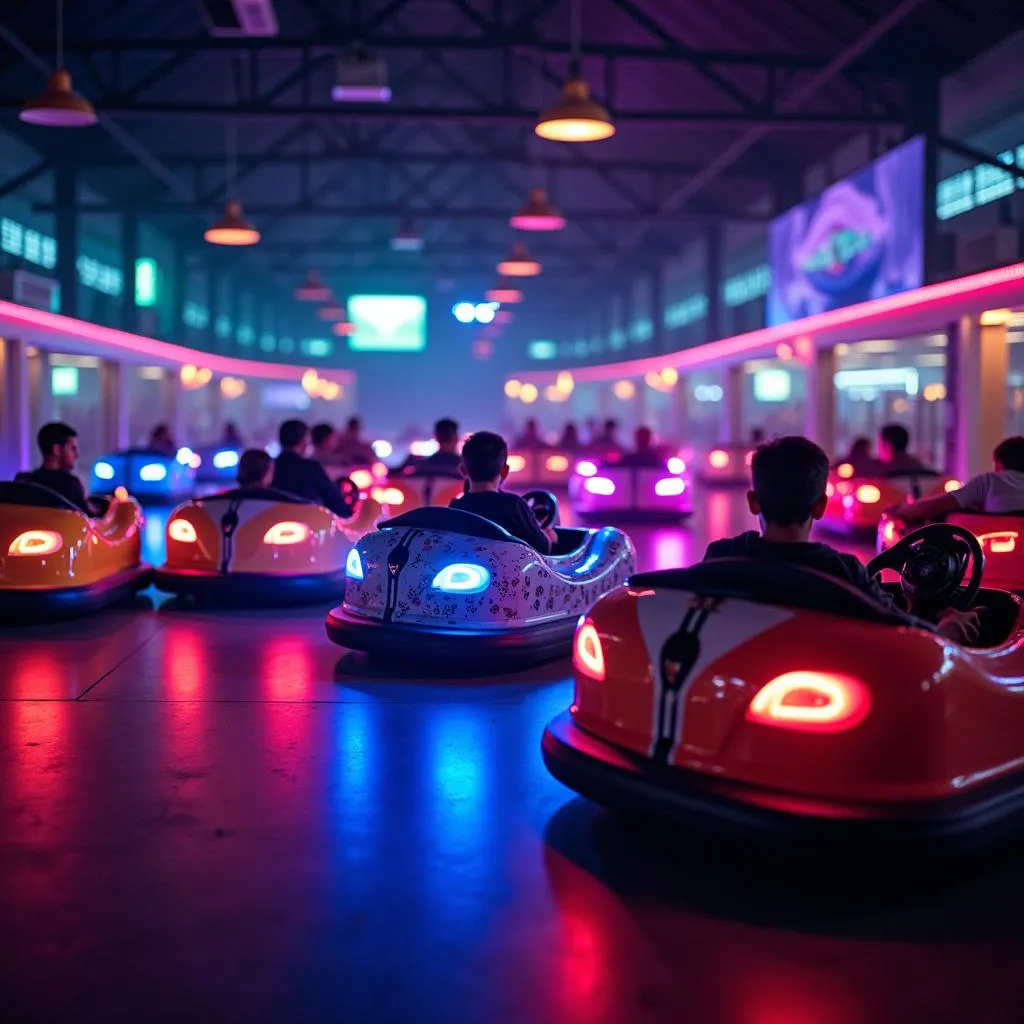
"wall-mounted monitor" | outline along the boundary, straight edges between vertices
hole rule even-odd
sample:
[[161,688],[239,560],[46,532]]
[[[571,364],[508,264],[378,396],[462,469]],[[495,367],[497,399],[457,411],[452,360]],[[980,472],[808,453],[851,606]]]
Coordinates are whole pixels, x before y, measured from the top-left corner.
[[354,332],[348,336],[349,348],[354,351],[379,352],[412,352],[421,351],[426,348],[427,304],[424,296],[398,295],[355,295],[349,297],[347,305],[348,317],[354,327]]
[[769,228],[771,275],[767,319],[773,325],[919,287],[924,283],[924,139],[916,138],[887,153],[859,171],[829,187],[820,196],[799,205],[772,221]]

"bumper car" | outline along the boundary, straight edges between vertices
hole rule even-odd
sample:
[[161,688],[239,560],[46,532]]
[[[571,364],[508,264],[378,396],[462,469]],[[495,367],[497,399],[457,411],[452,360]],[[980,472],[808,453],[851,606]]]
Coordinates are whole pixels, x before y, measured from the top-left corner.
[[823,530],[848,534],[876,534],[885,508],[905,503],[908,499],[934,496],[959,488],[963,484],[955,478],[931,470],[894,476],[855,477],[849,464],[840,464],[830,475],[827,487],[828,503],[820,525]]
[[150,449],[138,448],[111,453],[100,458],[92,467],[90,491],[94,493],[108,493],[121,486],[138,499],[154,502],[175,503],[193,494],[197,473],[190,460],[191,452],[183,459]]
[[235,482],[242,449],[235,447],[220,445],[206,445],[193,451],[186,448],[180,449],[177,458],[195,469],[195,478],[199,483],[214,484],[227,487],[232,486]]
[[393,471],[386,481],[372,488],[371,494],[380,504],[397,513],[402,513],[423,507],[436,506],[445,506],[464,492],[465,480],[461,475],[455,476],[450,474],[425,472],[412,465],[404,471]]
[[604,464],[595,459],[585,459],[578,461],[568,487],[574,513],[583,518],[604,517],[626,518],[637,521],[676,520],[693,513],[692,483],[685,462],[678,457],[669,458],[661,467],[630,465],[628,456],[618,463]]
[[[415,510],[388,521],[357,543],[348,558],[345,602],[327,615],[327,635],[341,646],[406,662],[453,661],[489,672],[508,671],[569,655],[576,618],[601,596],[619,587],[633,569],[635,558],[628,536],[612,528],[589,530],[559,529],[556,552],[545,557],[489,520],[458,509],[433,507]],[[554,522],[558,504],[552,495],[538,492],[531,496],[541,524]]]
[[90,518],[54,491],[31,482],[0,483],[0,619],[9,620],[87,613],[130,597],[149,584],[152,570],[141,562],[142,513],[137,503],[122,492],[108,499],[92,499],[104,511],[100,518]]
[[276,490],[236,490],[192,501],[174,510],[168,521],[166,533],[167,559],[154,575],[157,588],[179,595],[234,605],[274,606],[308,603],[335,598],[344,591],[346,558],[353,542],[374,526],[382,511],[375,501],[358,497],[350,486],[354,503],[352,518],[343,521],[321,506]]
[[575,457],[572,452],[560,449],[531,449],[523,447],[513,449],[508,456],[509,474],[508,483],[510,487],[523,488],[566,488],[571,476]]
[[[988,588],[1024,594],[1024,513],[998,514],[964,511],[958,511],[945,517],[944,522],[967,530],[976,536],[985,556],[982,585]],[[879,554],[891,548],[913,530],[887,514],[883,514],[878,530],[876,550]]]
[[753,450],[749,445],[722,445],[711,449],[698,458],[696,473],[698,479],[703,483],[734,486],[748,486],[750,478],[750,466]]
[[924,628],[909,627],[890,610],[838,579],[794,565],[733,559],[705,562],[686,569],[641,574],[595,606],[578,627],[574,643],[575,693],[570,709],[549,724],[541,748],[549,772],[578,793],[615,808],[652,813],[733,840],[816,850],[825,841],[867,840],[962,853],[995,844],[1024,825],[1024,620],[1021,599],[1004,591],[979,589],[984,555],[970,532],[942,524],[918,530],[869,565],[869,572],[894,569],[915,608],[980,607],[983,634],[974,647],[961,647]]

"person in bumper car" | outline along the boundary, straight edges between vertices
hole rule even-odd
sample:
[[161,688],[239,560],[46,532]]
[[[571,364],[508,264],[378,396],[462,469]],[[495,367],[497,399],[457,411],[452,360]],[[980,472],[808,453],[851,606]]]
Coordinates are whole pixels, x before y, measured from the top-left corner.
[[429,456],[423,457],[410,456],[404,461],[399,470],[403,474],[416,473],[426,475],[433,474],[457,477],[460,473],[461,459],[459,452],[459,424],[452,418],[441,418],[434,424],[434,438],[438,445],[438,450]]
[[968,645],[978,637],[979,629],[977,612],[948,609],[942,613],[934,627],[899,608],[881,585],[868,574],[863,564],[854,556],[838,552],[827,544],[811,542],[809,538],[813,523],[823,517],[826,508],[829,465],[827,454],[817,445],[802,436],[782,436],[761,445],[754,452],[751,469],[753,487],[747,494],[748,508],[760,521],[762,531],[748,531],[736,537],[711,542],[703,559],[730,558],[752,558],[793,563],[834,576],[862,591],[877,603],[903,618],[907,625],[933,629],[954,642]]
[[308,425],[300,420],[287,420],[281,426],[279,432],[280,453],[275,462],[274,472],[271,486],[275,489],[321,504],[339,517],[348,518],[352,513],[352,509],[328,476],[322,465],[307,456],[310,445],[310,431]]
[[469,492],[450,502],[450,507],[479,515],[497,524],[514,536],[525,541],[542,554],[549,554],[558,538],[553,528],[545,530],[539,525],[531,508],[520,496],[500,491],[500,486],[509,474],[507,443],[500,435],[489,432],[476,432],[465,442],[462,452],[462,471],[471,485]]
[[239,488],[243,490],[260,491],[270,488],[274,475],[275,469],[274,462],[266,451],[259,449],[250,449],[243,452],[240,458],[237,473],[237,480]]
[[890,514],[908,524],[939,519],[955,511],[978,511],[993,514],[1024,513],[1024,436],[1012,436],[1001,441],[992,452],[994,470],[975,476],[959,489],[944,494],[895,507]]
[[652,430],[646,426],[639,426],[635,432],[635,446],[634,451],[624,455],[619,464],[626,467],[649,468],[659,468],[663,466],[665,461],[663,452],[656,447],[653,442],[654,436]]
[[353,416],[347,422],[343,433],[337,446],[347,465],[370,465],[375,461],[376,456],[371,445],[361,437],[362,423],[359,417]]
[[42,455],[42,465],[33,471],[19,473],[15,479],[46,487],[59,494],[89,516],[97,515],[87,497],[82,483],[74,471],[80,458],[76,431],[68,425],[60,422],[52,422],[44,425],[38,432],[37,443]]
[[540,434],[537,419],[530,418],[525,423],[523,432],[516,438],[515,443],[516,448],[539,449],[543,449],[549,447],[547,443]]
[[846,455],[838,460],[836,465],[849,464],[853,469],[853,475],[857,477],[865,477],[879,474],[883,471],[883,467],[874,457],[871,450],[871,443],[869,438],[861,436],[854,439]]
[[909,452],[910,434],[906,427],[897,423],[891,423],[882,427],[879,434],[878,446],[880,469],[884,476],[897,476],[902,474],[928,472],[930,468]]

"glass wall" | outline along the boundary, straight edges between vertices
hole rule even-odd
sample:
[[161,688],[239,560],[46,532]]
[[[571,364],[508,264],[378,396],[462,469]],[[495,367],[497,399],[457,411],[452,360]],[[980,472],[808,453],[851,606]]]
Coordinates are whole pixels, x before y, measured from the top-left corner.
[[44,423],[52,421],[65,422],[77,431],[83,467],[92,463],[105,449],[105,428],[100,358],[57,353],[46,353],[31,347],[29,351],[30,422],[32,438]]

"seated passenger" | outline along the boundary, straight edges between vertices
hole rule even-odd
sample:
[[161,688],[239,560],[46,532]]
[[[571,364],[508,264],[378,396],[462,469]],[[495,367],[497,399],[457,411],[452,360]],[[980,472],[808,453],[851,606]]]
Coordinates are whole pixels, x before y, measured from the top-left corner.
[[310,432],[306,423],[299,420],[289,420],[282,424],[279,431],[280,455],[276,458],[271,487],[320,504],[340,517],[347,518],[352,515],[352,508],[329,478],[321,464],[306,456],[310,446]]
[[438,450],[431,455],[423,458],[407,461],[406,466],[417,474],[436,474],[456,477],[460,475],[461,458],[458,451],[459,445],[459,424],[451,418],[442,418],[434,424],[434,437],[438,444]]
[[615,459],[622,454],[623,450],[616,437],[618,426],[616,419],[610,418],[604,421],[602,431],[592,438],[589,448],[595,455],[604,458]]
[[[828,545],[808,541],[812,525],[824,515],[827,502],[828,457],[820,447],[802,436],[784,436],[759,446],[754,452],[751,468],[753,488],[747,494],[748,508],[760,520],[761,532],[749,531],[733,538],[711,542],[705,554],[705,560],[736,557],[793,563],[831,575],[859,589],[878,604],[904,618],[908,625],[925,626],[921,621],[897,608],[890,596],[855,556],[838,552]],[[970,643],[978,637],[979,629],[976,612],[947,609],[939,617],[937,631],[957,643]]]
[[347,421],[345,429],[338,443],[339,452],[347,464],[360,466],[372,464],[376,459],[372,446],[361,437],[362,424],[358,417],[354,416]]
[[848,453],[837,461],[836,465],[849,464],[853,469],[854,477],[860,477],[876,475],[882,471],[882,465],[872,456],[870,440],[865,437],[856,437],[852,443]]
[[528,543],[542,554],[549,554],[557,538],[554,528],[542,529],[528,504],[519,496],[501,491],[500,486],[509,473],[507,444],[500,435],[489,432],[477,432],[467,440],[462,449],[462,471],[469,482],[469,492],[450,502],[450,507],[476,514],[492,521],[514,536]]
[[275,472],[274,462],[266,451],[259,449],[250,449],[243,452],[239,461],[237,476],[239,488],[243,490],[265,490],[269,488]]
[[548,445],[540,434],[538,424],[536,419],[531,418],[526,421],[523,432],[515,439],[515,446],[521,448],[533,449],[546,448]]
[[173,456],[177,454],[178,449],[171,435],[169,426],[165,423],[160,423],[152,431],[149,438],[148,447],[153,450],[167,456]]
[[662,452],[653,445],[653,432],[649,427],[641,426],[635,430],[635,450],[624,455],[618,465],[641,468],[662,468],[666,464]]
[[997,445],[992,454],[994,469],[974,477],[962,487],[948,493],[902,505],[891,510],[891,514],[908,524],[938,519],[957,510],[973,510],[995,514],[1024,513],[1024,436],[1014,436],[1005,439]]
[[565,426],[559,444],[560,448],[570,451],[574,451],[580,448],[582,444],[578,429],[574,422],[568,421]]
[[227,447],[242,449],[243,442],[237,427],[233,421],[227,421],[224,426],[224,429],[220,444]]
[[883,426],[879,435],[878,450],[882,473],[887,476],[928,472],[929,468],[915,456],[908,452],[910,437],[908,429],[900,424],[893,423]]
[[323,465],[338,465],[344,461],[341,456],[338,449],[338,433],[330,423],[322,422],[314,426],[311,431],[311,437],[313,449],[312,458]]
[[42,465],[34,471],[19,473],[16,479],[41,485],[59,494],[87,515],[92,516],[94,512],[86,496],[83,485],[74,472],[79,458],[77,432],[71,427],[61,422],[52,422],[44,425],[38,432],[37,443],[42,455]]

